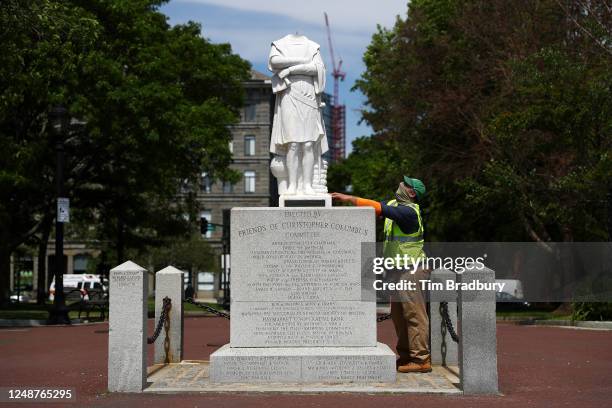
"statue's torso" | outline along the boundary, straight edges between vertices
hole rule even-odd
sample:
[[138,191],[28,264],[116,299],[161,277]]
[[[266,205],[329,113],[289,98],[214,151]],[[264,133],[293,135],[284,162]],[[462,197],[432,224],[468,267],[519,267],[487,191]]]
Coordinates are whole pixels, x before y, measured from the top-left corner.
[[[297,74],[293,74],[289,76],[291,83],[290,92],[298,92],[302,95],[307,97],[308,99],[315,100],[314,76]],[[295,40],[292,40],[285,42],[283,50],[284,54],[289,57],[306,59],[312,57],[308,54],[311,52],[309,45],[306,41]]]

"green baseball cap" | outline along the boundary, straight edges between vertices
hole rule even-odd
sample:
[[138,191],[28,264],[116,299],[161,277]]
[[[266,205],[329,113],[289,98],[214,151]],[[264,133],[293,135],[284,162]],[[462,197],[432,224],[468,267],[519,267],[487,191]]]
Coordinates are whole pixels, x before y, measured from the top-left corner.
[[405,185],[413,188],[415,191],[417,195],[417,199],[420,200],[424,197],[426,193],[426,189],[424,184],[420,180],[415,178],[411,178],[407,176],[404,176],[403,179]]

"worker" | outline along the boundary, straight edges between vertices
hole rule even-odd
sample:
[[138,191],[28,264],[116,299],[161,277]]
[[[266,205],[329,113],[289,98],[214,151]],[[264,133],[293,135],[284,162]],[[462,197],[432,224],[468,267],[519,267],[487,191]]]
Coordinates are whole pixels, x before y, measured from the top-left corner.
[[[402,258],[406,255],[413,258],[425,257],[423,246],[423,235],[424,231],[422,217],[418,203],[422,200],[426,192],[425,186],[420,180],[404,176],[395,194],[396,198],[386,202],[381,202],[334,192],[332,198],[341,202],[348,202],[358,206],[369,206],[374,208],[377,216],[385,217],[383,255],[388,258],[394,258],[399,254]],[[429,323],[424,296],[418,283],[415,290],[397,292],[391,299],[391,314],[398,340],[396,349],[399,356],[396,364],[398,372],[409,373],[423,373],[431,371],[431,362],[429,346]],[[414,271],[395,272],[404,274],[400,278],[417,282],[422,279],[428,279],[428,271],[421,268]]]

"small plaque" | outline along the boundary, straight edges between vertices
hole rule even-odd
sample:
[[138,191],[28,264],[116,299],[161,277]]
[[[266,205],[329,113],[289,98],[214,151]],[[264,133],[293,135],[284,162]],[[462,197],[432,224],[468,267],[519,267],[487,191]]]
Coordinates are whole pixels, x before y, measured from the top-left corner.
[[57,199],[57,222],[62,223],[69,223],[70,221],[70,209],[69,200],[70,199],[61,197]]
[[285,203],[285,207],[325,207],[325,199],[305,200],[300,199],[294,200],[287,200],[286,198]]

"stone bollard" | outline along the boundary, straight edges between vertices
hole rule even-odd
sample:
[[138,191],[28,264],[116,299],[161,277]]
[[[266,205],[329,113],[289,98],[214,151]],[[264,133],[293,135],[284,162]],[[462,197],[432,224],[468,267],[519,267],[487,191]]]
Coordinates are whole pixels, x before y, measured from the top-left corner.
[[146,384],[146,348],[147,329],[146,325],[147,313],[147,304],[148,274],[146,270],[133,262],[128,261],[110,270],[109,289],[109,316],[108,371],[108,390],[112,392],[142,392]]
[[166,362],[166,355],[164,343],[165,337],[165,330],[163,329],[154,344],[154,364],[175,363],[179,363],[182,361],[183,345],[183,272],[172,266],[169,266],[156,273],[155,308],[155,323],[157,324],[159,320],[163,306],[163,300],[167,295],[171,300],[169,338],[168,360]]
[[[458,343],[454,342],[448,332],[440,311],[440,303],[445,301],[448,302],[448,313],[456,332],[457,330],[457,291],[434,291],[430,292],[430,325],[431,357],[433,365],[454,366],[458,365]],[[453,271],[442,269],[437,269],[432,272],[430,276],[432,283],[441,283],[446,286],[446,281],[449,280],[455,281],[456,275]]]
[[[474,394],[498,394],[498,379],[496,345],[496,300],[494,291],[476,290],[459,290],[459,358],[461,382],[461,387],[465,395]],[[472,268],[457,276],[460,282],[467,283],[478,280],[483,283],[495,283],[495,272],[487,268],[480,270]]]

